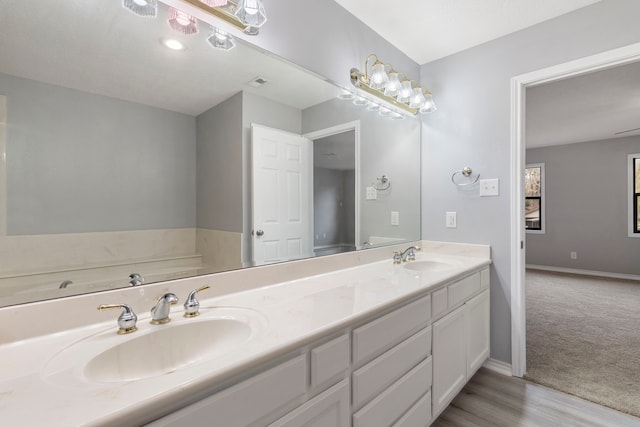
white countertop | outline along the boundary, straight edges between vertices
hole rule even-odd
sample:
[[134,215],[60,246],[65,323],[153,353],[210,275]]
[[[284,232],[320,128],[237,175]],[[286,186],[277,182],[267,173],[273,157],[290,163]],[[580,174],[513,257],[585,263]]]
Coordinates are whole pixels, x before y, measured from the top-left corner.
[[[444,259],[457,265],[450,270],[419,274],[400,265],[393,265],[390,259],[208,299],[201,295],[201,316],[194,319],[183,319],[181,304],[172,309],[172,322],[167,325],[150,326],[148,312],[138,312],[139,331],[129,335],[115,335],[117,311],[104,322],[0,345],[0,418],[4,424],[61,426],[82,425],[135,425],[153,420],[149,414],[163,413],[232,377],[321,337],[474,272],[490,264],[489,258],[451,255],[429,252],[418,253],[418,259]],[[77,354],[85,351],[64,352],[69,347],[88,349],[84,341],[98,337],[105,342],[131,339],[143,335],[152,328],[173,327],[219,313],[224,318],[226,307],[243,307],[258,331],[250,340],[234,346],[234,350],[203,361],[196,362],[168,374],[126,382],[92,382],[84,378],[81,368],[88,354]]]

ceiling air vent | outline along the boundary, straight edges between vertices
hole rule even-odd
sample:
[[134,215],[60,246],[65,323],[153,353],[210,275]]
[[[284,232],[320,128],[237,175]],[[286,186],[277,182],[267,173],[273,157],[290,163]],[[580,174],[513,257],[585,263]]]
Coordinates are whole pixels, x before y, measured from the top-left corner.
[[247,85],[251,86],[256,88],[261,86],[268,82],[268,80],[263,77],[259,76],[258,76],[251,80],[252,81],[247,82]]

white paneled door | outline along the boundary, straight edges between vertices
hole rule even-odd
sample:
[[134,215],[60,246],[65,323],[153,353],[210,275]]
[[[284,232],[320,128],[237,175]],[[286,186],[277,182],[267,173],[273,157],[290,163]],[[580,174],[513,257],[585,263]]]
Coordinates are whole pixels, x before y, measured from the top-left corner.
[[311,180],[310,153],[311,141],[299,135],[280,130],[252,124],[251,130],[252,136],[252,253],[254,266],[262,264],[308,257],[312,254],[311,223],[311,194],[310,184]]

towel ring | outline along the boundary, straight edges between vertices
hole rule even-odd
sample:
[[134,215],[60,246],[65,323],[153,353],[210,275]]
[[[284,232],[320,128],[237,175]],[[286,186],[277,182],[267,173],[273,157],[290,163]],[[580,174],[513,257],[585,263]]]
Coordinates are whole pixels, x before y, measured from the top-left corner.
[[376,182],[373,186],[376,190],[380,191],[384,191],[390,188],[391,184],[390,180],[386,175],[382,175],[382,176],[376,178]]
[[455,177],[459,174],[465,177],[470,179],[471,176],[473,172],[471,168],[470,167],[466,167],[462,169],[462,170],[454,172],[451,177],[451,179],[452,183],[456,185],[456,186],[463,187],[475,184],[479,179],[481,174],[477,174],[474,180],[470,182],[464,183],[460,183],[456,182]]

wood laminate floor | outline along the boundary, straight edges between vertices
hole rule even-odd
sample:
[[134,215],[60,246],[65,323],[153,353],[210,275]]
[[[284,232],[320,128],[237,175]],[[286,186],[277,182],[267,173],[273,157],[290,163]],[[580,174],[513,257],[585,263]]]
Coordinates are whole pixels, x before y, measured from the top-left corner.
[[476,427],[563,426],[640,427],[640,419],[572,396],[513,377],[509,377],[481,368],[450,405],[432,425],[434,427]]

